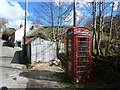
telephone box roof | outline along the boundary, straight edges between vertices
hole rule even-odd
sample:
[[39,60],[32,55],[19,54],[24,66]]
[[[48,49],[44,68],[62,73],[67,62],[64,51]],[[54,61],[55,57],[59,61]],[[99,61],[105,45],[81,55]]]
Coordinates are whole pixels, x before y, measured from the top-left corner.
[[71,27],[73,28],[69,28],[67,32],[68,35],[73,34],[90,34],[91,30],[87,28],[83,27]]
[[71,30],[77,30],[78,29],[84,31],[82,30],[87,31],[91,31],[91,30],[85,27],[71,27],[73,28],[69,28],[68,31]]

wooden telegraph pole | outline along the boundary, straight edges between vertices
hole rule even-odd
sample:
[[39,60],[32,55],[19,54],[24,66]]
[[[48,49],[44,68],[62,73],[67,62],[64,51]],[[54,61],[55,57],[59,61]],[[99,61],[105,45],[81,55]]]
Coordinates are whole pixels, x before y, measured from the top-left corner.
[[74,0],[73,5],[73,25],[75,28],[76,24],[76,1]]
[[26,28],[27,16],[28,4],[28,0],[26,0],[25,5],[25,17],[24,30],[24,44],[23,45],[24,57],[26,57],[26,47],[25,43],[26,39],[25,41],[26,37]]

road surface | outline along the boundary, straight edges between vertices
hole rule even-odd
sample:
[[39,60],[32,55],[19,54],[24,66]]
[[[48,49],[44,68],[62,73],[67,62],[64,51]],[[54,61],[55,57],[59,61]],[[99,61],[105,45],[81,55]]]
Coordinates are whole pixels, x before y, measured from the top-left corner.
[[28,80],[27,78],[23,77],[20,76],[20,74],[22,71],[22,67],[23,65],[18,64],[18,56],[17,58],[15,53],[18,51],[20,51],[20,49],[18,48],[14,48],[6,46],[6,42],[1,39],[1,34],[0,36],[0,89],[1,87],[14,88],[26,88],[26,87]]

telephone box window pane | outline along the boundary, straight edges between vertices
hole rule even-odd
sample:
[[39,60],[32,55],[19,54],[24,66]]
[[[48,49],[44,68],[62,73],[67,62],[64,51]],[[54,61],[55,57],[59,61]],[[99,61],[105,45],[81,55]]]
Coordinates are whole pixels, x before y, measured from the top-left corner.
[[68,46],[71,47],[71,43],[68,43]]
[[68,72],[69,70],[71,74],[72,71],[72,66],[71,62],[68,62]]
[[89,40],[85,37],[78,37],[78,41],[87,41]]
[[82,67],[78,68],[78,71],[87,71],[89,69],[86,67]]
[[88,43],[86,42],[80,42],[79,41],[78,46],[88,46]]
[[71,48],[68,48],[68,52],[71,52]]
[[90,59],[87,57],[79,57],[79,61],[88,61]]
[[71,54],[71,53],[72,52],[68,52],[69,58]]
[[71,47],[71,39],[69,39],[68,42],[68,46]]
[[78,52],[78,56],[88,56],[89,55],[88,52]]
[[79,71],[78,76],[84,76],[88,74],[87,72],[80,72]]
[[71,60],[72,59],[72,55],[71,52],[68,52],[68,57],[69,59],[67,60]]
[[72,46],[71,39],[68,39],[68,57],[69,59],[67,60],[71,60],[72,58]]
[[71,47],[71,43],[68,43],[68,47]]
[[80,47],[79,46],[78,51],[88,51],[88,47]]
[[70,40],[69,38],[68,43],[71,43],[71,39]]
[[88,66],[88,62],[79,62],[79,66]]

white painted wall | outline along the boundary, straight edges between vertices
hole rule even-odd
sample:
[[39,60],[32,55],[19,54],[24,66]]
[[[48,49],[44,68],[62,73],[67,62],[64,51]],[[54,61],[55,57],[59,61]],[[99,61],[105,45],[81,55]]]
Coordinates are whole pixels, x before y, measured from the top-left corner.
[[40,61],[43,62],[47,62],[55,58],[56,58],[56,44],[57,43],[53,42],[39,38],[34,39],[36,40],[31,41],[31,61],[34,62],[35,61],[36,62]]
[[[17,41],[21,41],[22,42],[24,34],[24,27],[22,27],[16,31],[15,34],[15,43]],[[29,28],[27,26],[26,33],[29,31]]]

